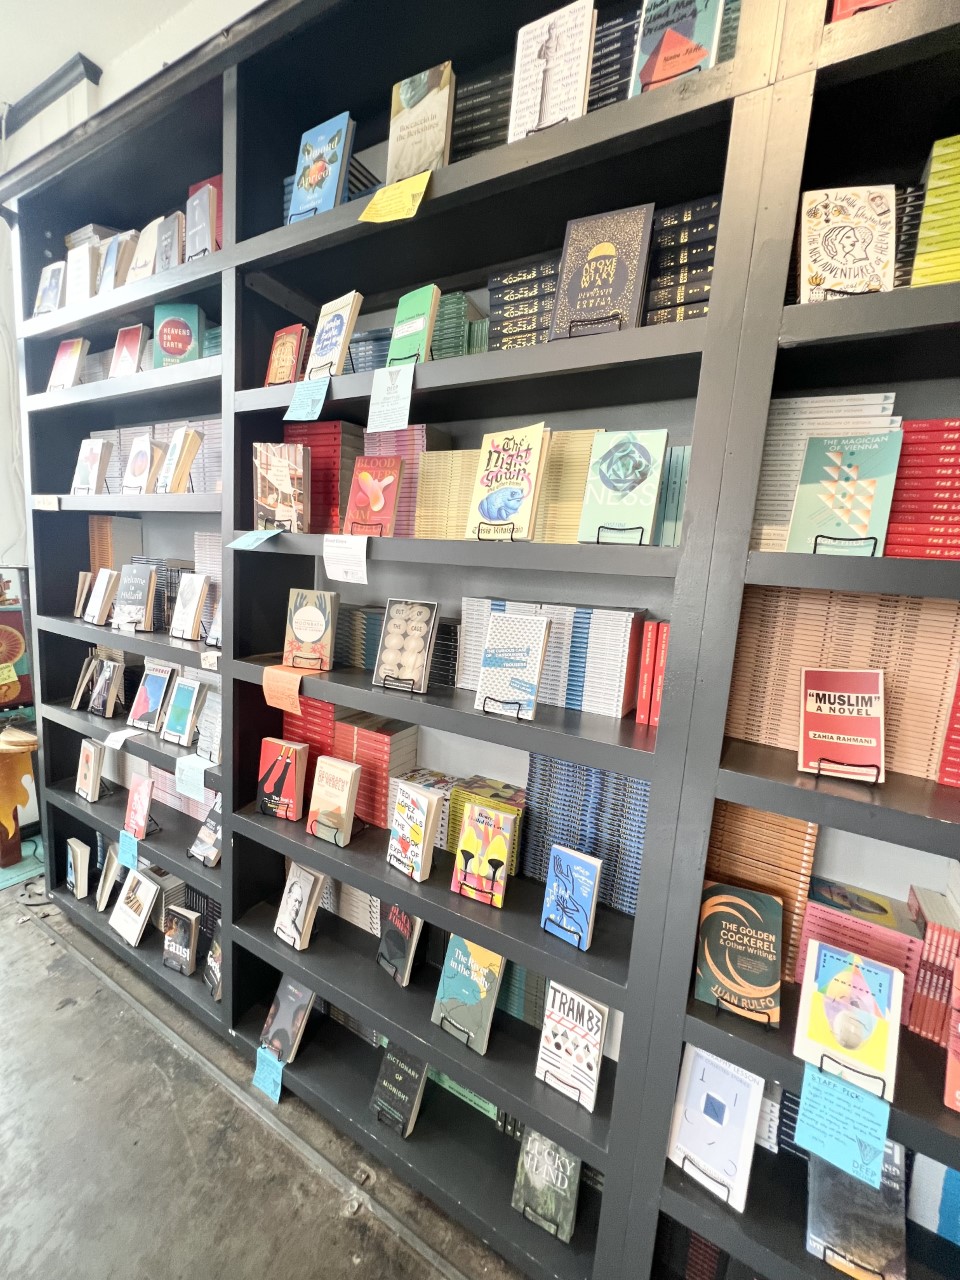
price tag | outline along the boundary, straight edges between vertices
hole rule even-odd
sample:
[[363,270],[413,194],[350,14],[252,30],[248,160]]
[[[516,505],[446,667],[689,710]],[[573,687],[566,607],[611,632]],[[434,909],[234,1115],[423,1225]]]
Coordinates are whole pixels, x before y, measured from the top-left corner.
[[115,731],[107,736],[103,741],[104,747],[110,749],[120,749],[126,740],[134,736],[138,736],[142,731],[136,728],[126,728]]
[[200,658],[201,662],[201,668],[214,671],[218,670],[220,657],[220,651],[214,648],[210,648],[201,652]]
[[253,1087],[266,1095],[274,1103],[279,1103],[283,1072],[283,1064],[269,1049],[261,1045],[257,1050],[256,1070],[252,1081]]
[[178,793],[192,799],[204,801],[204,784],[205,772],[209,762],[195,753],[177,758],[175,769],[175,786]]
[[330,377],[326,374],[320,377],[295,383],[291,402],[284,416],[284,421],[316,421],[320,417],[330,384]]
[[240,550],[254,550],[273,537],[277,536],[282,530],[275,528],[270,529],[254,530],[245,533],[228,544],[229,548]]
[[324,569],[327,577],[335,581],[367,584],[367,567],[366,560],[368,535],[355,536],[351,535],[328,535],[324,536],[323,549]]
[[412,362],[391,368],[382,368],[374,371],[368,418],[367,430],[371,432],[404,430],[408,426],[413,383],[416,364]]
[[391,184],[376,191],[359,216],[358,221],[382,223],[412,218],[418,211],[431,177],[431,171],[427,171]]
[[118,852],[117,856],[119,864],[131,870],[136,871],[138,867],[138,840],[129,832],[122,829],[119,835]]
[[0,685],[8,684],[17,682],[19,678],[16,673],[14,665],[8,662],[0,664]]
[[836,1076],[823,1072],[809,1062],[805,1067],[795,1138],[796,1143],[831,1163],[836,1167],[875,1188],[880,1188],[884,1150],[888,1129],[890,1104]]
[[60,508],[60,499],[58,495],[34,495],[33,500],[33,509],[39,511],[58,511]]

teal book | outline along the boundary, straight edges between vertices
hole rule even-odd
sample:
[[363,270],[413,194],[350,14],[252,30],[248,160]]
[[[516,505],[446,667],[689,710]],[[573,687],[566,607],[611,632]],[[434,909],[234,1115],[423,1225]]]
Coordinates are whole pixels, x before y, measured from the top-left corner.
[[304,133],[301,139],[290,209],[287,219],[288,224],[333,208],[341,202],[353,143],[354,123],[347,112],[342,114]]
[[883,550],[903,436],[899,429],[862,434],[849,434],[830,437],[812,437],[808,440],[788,534],[786,551],[828,554],[881,555]]
[[667,85],[679,77],[695,76],[715,64],[724,7],[722,0],[646,0],[637,41],[631,89],[631,96]]
[[447,949],[431,1021],[481,1055],[486,1052],[497,996],[505,965],[504,957],[452,934]]
[[783,922],[782,899],[753,890],[706,881],[704,885],[699,928],[699,942],[694,998],[767,1025],[778,1026],[780,1022],[781,957]]
[[577,541],[584,543],[611,543],[650,544],[652,540],[669,433],[665,430],[598,432],[593,441]]
[[387,358],[387,367],[418,361],[422,362],[430,358],[430,347],[441,294],[438,286],[430,284],[405,294],[399,299]]
[[155,369],[200,359],[202,350],[205,325],[205,315],[201,308],[195,304],[174,303],[154,305],[154,332],[153,365]]

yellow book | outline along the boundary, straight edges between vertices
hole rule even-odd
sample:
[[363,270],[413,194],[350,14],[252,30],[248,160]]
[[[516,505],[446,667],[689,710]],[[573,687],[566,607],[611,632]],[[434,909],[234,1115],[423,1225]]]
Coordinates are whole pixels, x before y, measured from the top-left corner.
[[482,442],[465,533],[467,539],[522,541],[532,539],[540,489],[550,436],[549,431],[542,422],[528,427],[486,434]]

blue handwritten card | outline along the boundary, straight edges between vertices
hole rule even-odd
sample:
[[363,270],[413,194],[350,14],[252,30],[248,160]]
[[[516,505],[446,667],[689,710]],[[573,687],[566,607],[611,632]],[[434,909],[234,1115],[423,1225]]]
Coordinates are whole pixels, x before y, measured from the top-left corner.
[[283,1072],[283,1063],[268,1049],[262,1045],[258,1047],[255,1073],[252,1082],[253,1086],[267,1096],[275,1103],[279,1102]]
[[814,1065],[806,1064],[804,1074],[795,1139],[798,1145],[823,1158],[838,1168],[875,1188],[880,1188],[884,1148],[889,1123],[890,1104],[836,1076],[821,1071]]

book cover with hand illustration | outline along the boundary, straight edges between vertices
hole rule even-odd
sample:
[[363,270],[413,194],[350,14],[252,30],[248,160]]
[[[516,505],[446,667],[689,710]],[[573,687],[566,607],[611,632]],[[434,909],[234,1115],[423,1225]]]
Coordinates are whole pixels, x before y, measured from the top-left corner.
[[591,944],[597,903],[598,887],[602,864],[601,859],[554,843],[550,854],[540,928],[585,952]]

